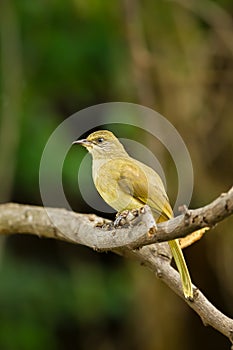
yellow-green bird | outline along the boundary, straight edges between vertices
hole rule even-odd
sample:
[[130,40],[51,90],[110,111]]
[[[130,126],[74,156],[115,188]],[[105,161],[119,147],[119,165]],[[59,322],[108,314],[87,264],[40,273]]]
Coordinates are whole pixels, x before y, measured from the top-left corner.
[[[174,216],[162,181],[158,174],[151,168],[139,161],[130,157],[118,139],[112,132],[105,130],[101,130],[90,134],[86,139],[75,141],[72,143],[80,144],[86,148],[92,155],[93,160],[92,167],[92,172],[93,180],[97,190],[102,198],[112,207],[120,213],[125,210],[139,209],[146,204],[151,208],[154,218],[157,223],[165,221]],[[192,282],[178,240],[172,240],[168,242],[179,272],[180,273],[183,290],[185,298],[192,300],[193,296]]]

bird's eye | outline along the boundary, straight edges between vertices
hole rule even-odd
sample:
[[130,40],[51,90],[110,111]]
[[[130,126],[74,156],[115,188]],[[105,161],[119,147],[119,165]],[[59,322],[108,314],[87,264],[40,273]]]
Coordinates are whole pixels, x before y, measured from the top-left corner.
[[97,141],[98,143],[102,143],[104,140],[104,138],[98,138]]

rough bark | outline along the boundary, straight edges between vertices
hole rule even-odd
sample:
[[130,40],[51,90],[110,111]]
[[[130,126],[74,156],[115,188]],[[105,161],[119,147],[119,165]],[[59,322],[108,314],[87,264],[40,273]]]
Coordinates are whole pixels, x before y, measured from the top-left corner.
[[211,203],[201,208],[193,210],[184,209],[183,214],[164,223],[156,225],[149,208],[145,207],[135,214],[129,213],[122,221],[126,225],[116,227],[109,221],[92,214],[81,214],[63,209],[41,207],[9,203],[0,205],[0,234],[8,235],[13,234],[33,234],[42,237],[64,240],[76,244],[85,245],[97,250],[109,250],[127,257],[132,256],[150,269],[191,307],[200,317],[205,325],[210,325],[223,334],[233,343],[233,320],[222,313],[206,299],[199,289],[194,286],[194,301],[189,301],[184,299],[180,280],[178,272],[171,265],[171,255],[166,242],[168,240],[187,236],[194,231],[206,227],[211,228],[233,213],[233,187],[228,192],[221,195]]

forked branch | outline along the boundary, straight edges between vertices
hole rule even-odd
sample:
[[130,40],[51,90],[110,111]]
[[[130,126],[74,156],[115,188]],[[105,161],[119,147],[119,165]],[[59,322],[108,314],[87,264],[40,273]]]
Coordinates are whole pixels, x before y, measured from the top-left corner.
[[[177,238],[186,237],[194,231],[206,227],[211,228],[224,219],[233,213],[233,187],[228,192],[221,195],[211,203],[201,208],[193,210],[189,210],[185,209],[183,214],[175,218],[156,226],[149,207],[145,207],[134,215],[131,212],[131,218],[126,217],[126,224],[117,228],[109,221],[91,214],[79,214],[63,209],[38,207],[34,206],[9,203],[0,205],[0,234],[10,235],[11,234],[32,234],[42,237],[59,239],[77,244],[85,245],[98,250],[110,250],[116,253],[126,256],[133,256],[138,260],[148,267],[182,298],[183,296],[179,275],[175,269],[170,265],[171,257],[169,252],[167,243],[153,244]],[[210,303],[195,286],[194,301],[192,302],[186,300],[189,306],[196,311],[203,321],[205,325],[210,325],[229,338],[233,344],[233,320],[223,314]]]

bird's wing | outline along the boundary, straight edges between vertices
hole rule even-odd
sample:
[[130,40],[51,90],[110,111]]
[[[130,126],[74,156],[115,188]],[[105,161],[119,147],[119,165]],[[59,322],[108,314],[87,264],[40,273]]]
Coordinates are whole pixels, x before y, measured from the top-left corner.
[[164,188],[161,180],[159,176],[155,171],[141,163],[139,162],[126,161],[120,170],[120,175],[118,181],[120,188],[126,193],[132,196],[143,204],[149,205],[152,210],[156,215],[159,221],[164,221],[169,219],[173,214]]

